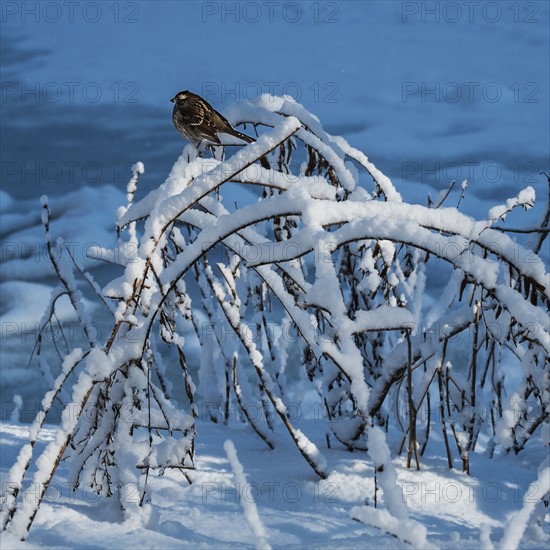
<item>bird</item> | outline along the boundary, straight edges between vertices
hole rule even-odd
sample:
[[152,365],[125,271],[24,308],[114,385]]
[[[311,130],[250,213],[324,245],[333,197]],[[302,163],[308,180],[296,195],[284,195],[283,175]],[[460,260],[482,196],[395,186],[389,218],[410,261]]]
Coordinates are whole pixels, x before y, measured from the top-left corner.
[[250,144],[256,140],[234,129],[224,116],[213,108],[208,102],[198,95],[189,91],[185,90],[175,95],[170,101],[174,103],[172,115],[172,121],[176,129],[189,141],[197,145],[205,141],[211,144],[221,144],[219,134],[224,133],[238,138]]

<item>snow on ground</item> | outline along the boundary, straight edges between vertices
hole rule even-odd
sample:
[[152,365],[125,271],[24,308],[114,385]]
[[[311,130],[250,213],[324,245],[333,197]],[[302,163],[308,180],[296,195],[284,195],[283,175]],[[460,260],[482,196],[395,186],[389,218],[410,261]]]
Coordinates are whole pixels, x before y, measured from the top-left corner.
[[[317,479],[288,438],[279,430],[274,451],[266,449],[250,429],[234,420],[229,427],[198,421],[196,472],[189,473],[193,482],[190,486],[178,471],[166,471],[163,476],[150,478],[153,497],[143,508],[140,518],[124,521],[116,501],[108,504],[89,491],[79,488],[74,494],[66,480],[66,467],[52,482],[26,543],[22,544],[2,533],[2,548],[131,548],[137,545],[152,548],[253,548],[259,543],[242,508],[255,503],[259,520],[255,528],[265,527],[267,541],[274,548],[394,548],[403,546],[395,537],[351,519],[350,510],[367,502],[374,507],[374,486],[372,466],[364,453],[350,453],[339,448],[323,449],[331,473],[325,481]],[[487,535],[497,548],[511,516],[521,509],[524,492],[536,498],[532,483],[537,480],[536,466],[542,457],[531,454],[519,460],[501,456],[490,460],[482,454],[474,454],[471,477],[456,470],[449,472],[442,458],[444,451],[434,441],[423,456],[421,471],[408,470],[402,457],[394,461],[411,518],[426,526],[428,543],[443,548],[487,548]],[[28,434],[28,426],[16,423],[1,423],[0,430],[2,453],[0,474],[3,486],[8,483],[7,472]],[[545,548],[550,528],[545,526],[546,533],[530,521],[520,548]],[[319,446],[323,446],[326,423],[303,419],[298,424]],[[234,452],[223,444],[229,437],[232,441],[246,477],[234,474]],[[48,425],[41,432],[39,450],[54,437],[55,426]],[[130,490],[128,499],[139,498],[138,492]]]

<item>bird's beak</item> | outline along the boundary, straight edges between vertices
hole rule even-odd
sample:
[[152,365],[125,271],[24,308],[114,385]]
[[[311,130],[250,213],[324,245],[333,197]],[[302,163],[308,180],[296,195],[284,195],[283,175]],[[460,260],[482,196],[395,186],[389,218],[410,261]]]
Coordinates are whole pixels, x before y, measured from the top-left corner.
[[176,99],[176,97],[173,97],[173,98],[169,100],[173,103],[174,103]]

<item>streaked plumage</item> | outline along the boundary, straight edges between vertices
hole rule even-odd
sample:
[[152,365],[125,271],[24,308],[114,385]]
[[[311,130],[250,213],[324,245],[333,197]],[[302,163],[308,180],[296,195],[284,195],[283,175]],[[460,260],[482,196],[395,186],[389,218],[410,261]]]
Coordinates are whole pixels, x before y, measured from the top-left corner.
[[231,135],[240,139],[248,143],[254,142],[254,139],[234,129],[223,115],[217,111],[205,100],[196,94],[186,90],[180,92],[171,100],[174,104],[172,119],[174,125],[179,132],[188,140],[193,143],[198,144],[205,140],[210,143],[220,144],[220,140],[218,134],[223,133]]

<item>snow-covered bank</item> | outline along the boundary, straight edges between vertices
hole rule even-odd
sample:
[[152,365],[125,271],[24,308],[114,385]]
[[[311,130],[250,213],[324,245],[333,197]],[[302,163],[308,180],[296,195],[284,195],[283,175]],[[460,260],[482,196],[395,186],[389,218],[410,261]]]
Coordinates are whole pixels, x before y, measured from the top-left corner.
[[[354,506],[361,506],[367,501],[374,507],[374,486],[372,466],[364,453],[352,454],[342,450],[323,447],[325,424],[309,420],[299,424],[322,447],[332,472],[326,480],[316,480],[300,457],[294,451],[292,442],[279,430],[276,449],[272,451],[258,446],[256,434],[239,422],[226,427],[198,421],[196,472],[189,473],[193,483],[189,486],[178,471],[166,470],[163,476],[150,479],[156,490],[151,501],[144,506],[141,517],[134,522],[124,521],[116,502],[107,505],[91,491],[81,488],[72,493],[65,465],[50,487],[26,543],[20,543],[5,533],[1,535],[3,548],[131,548],[137,545],[152,548],[253,548],[257,541],[243,513],[243,502],[254,501],[272,548],[395,548],[399,541],[383,531],[392,532],[391,523],[378,529],[354,521],[350,512]],[[536,466],[541,457],[539,453],[529,454],[520,461],[492,459],[476,453],[473,459],[473,476],[448,471],[440,456],[443,451],[441,440],[431,448],[419,472],[407,469],[403,459],[395,460],[398,478],[413,519],[425,524],[429,543],[441,548],[488,549],[487,536],[497,548],[511,519],[522,507],[523,501],[539,499]],[[28,436],[28,426],[3,422],[0,426],[0,440],[2,447],[1,480],[4,487],[9,482],[7,472]],[[519,548],[543,549],[549,533],[549,522],[539,525],[541,517],[530,517]],[[246,483],[237,483],[222,444],[229,436],[233,442],[246,475]],[[54,435],[54,426],[45,426],[37,443],[42,448]],[[127,492],[129,498],[139,498],[137,490]]]

